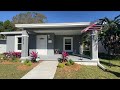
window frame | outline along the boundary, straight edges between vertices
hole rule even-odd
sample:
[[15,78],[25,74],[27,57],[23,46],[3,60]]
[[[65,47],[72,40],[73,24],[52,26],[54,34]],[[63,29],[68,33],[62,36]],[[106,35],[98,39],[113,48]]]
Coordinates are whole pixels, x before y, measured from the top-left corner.
[[[64,37],[63,40],[63,50],[67,52],[73,52],[73,37]],[[65,45],[71,45],[71,50],[65,50]],[[67,39],[71,39],[71,44],[65,44],[65,40]]]
[[[22,50],[22,36],[16,36],[15,37],[15,51],[17,52],[21,52]],[[18,50],[18,44],[21,44],[21,50]],[[20,37],[21,39],[21,43],[18,43],[18,38]]]

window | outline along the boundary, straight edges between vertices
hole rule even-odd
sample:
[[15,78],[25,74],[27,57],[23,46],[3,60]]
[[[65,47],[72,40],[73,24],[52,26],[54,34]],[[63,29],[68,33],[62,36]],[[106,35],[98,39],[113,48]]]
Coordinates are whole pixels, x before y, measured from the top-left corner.
[[15,44],[16,42],[15,47],[15,51],[18,52],[16,51],[20,52],[22,49],[22,37],[20,36],[15,36]]
[[74,51],[73,50],[73,38],[71,37],[64,37],[63,43],[63,47],[65,51],[70,52]]
[[17,40],[18,42],[18,46],[17,44],[18,48],[16,49],[21,50],[22,48],[22,38],[20,37],[16,38],[19,40]]

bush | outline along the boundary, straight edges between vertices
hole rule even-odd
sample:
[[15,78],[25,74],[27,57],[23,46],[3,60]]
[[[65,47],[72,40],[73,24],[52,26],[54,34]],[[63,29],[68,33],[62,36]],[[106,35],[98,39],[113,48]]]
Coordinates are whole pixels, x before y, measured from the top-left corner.
[[33,51],[30,53],[30,54],[32,61],[32,62],[36,62],[37,56],[38,58],[38,53]]
[[90,56],[90,51],[83,51],[83,54],[89,56]]
[[74,65],[74,61],[70,59],[69,61],[71,65]]
[[31,66],[32,64],[31,60],[28,64],[27,62],[27,66]]
[[62,68],[66,65],[63,63],[59,63],[57,67]]
[[29,60],[25,60],[24,65],[31,66],[32,64],[33,63]]
[[6,52],[4,53],[3,54],[5,59],[12,58],[12,59],[16,58],[20,58],[21,56],[21,52]]
[[62,54],[62,62],[63,62],[67,61],[68,57],[66,57],[70,55],[65,51],[63,51]]
[[3,60],[7,60],[8,58],[7,57],[3,57]]
[[17,62],[17,60],[15,58],[14,60],[10,60],[13,62]]
[[72,65],[71,64],[69,61],[64,65],[68,66]]
[[62,58],[58,58],[58,62],[61,63],[62,63],[63,59]]

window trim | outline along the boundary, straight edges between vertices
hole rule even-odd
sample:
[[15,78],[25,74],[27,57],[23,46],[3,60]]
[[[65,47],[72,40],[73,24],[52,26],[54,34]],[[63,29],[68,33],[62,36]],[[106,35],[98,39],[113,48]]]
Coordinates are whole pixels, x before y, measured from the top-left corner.
[[[64,37],[63,40],[63,50],[67,52],[73,52],[73,37]],[[71,50],[65,50],[65,39],[71,39]]]
[[[19,49],[18,51],[18,38],[21,37],[22,39],[22,36],[15,36],[15,51],[17,52],[21,52],[22,51],[22,47],[20,51]],[[22,42],[21,45],[22,46]]]

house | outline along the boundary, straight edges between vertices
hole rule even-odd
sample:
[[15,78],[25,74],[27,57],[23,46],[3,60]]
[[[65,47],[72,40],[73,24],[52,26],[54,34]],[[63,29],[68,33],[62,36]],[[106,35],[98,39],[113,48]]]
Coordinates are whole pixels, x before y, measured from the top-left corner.
[[[22,30],[21,31],[7,32],[1,32],[0,34],[6,35],[7,36],[6,43],[6,52],[12,51],[21,52],[22,54],[21,59],[27,59],[31,51],[36,51],[41,56],[48,56],[55,55],[55,54],[57,50],[60,54],[62,51],[66,51],[70,53],[70,54],[74,53],[79,54],[80,52],[80,45],[82,34],[81,36],[81,31],[90,25],[90,22],[75,22],[73,23],[51,23],[33,24],[15,24],[15,28],[16,27]],[[96,39],[94,39],[93,35],[97,37],[97,31],[90,31],[92,32],[91,35],[91,47],[90,51],[91,55],[91,60],[98,60],[98,40]],[[100,52],[104,52],[105,51],[103,47],[100,44],[100,48],[99,50]]]

